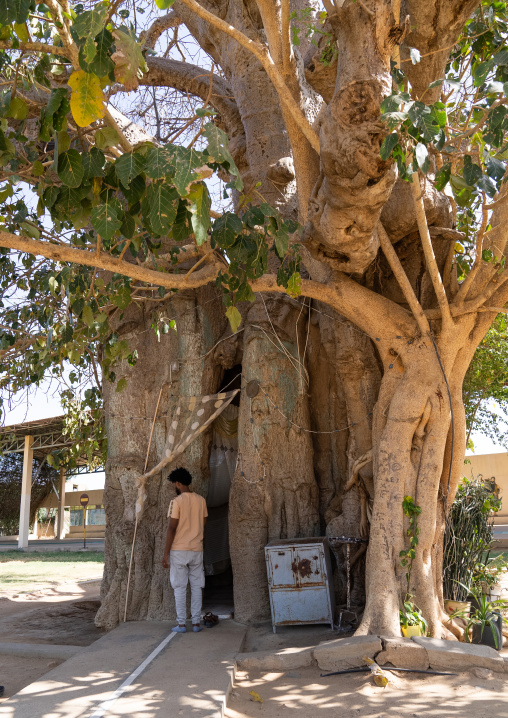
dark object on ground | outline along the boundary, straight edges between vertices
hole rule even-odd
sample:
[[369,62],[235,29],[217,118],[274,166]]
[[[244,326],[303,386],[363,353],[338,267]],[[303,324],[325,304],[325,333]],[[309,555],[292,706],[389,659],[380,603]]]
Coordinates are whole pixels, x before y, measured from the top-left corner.
[[[429,675],[451,675],[456,676],[456,673],[434,671],[430,670],[413,669],[407,668],[398,668],[392,667],[382,666],[382,671],[402,671],[406,672],[419,673]],[[320,674],[320,677],[326,677],[345,674],[349,673],[360,672],[370,672],[370,667],[362,667],[343,670],[325,674]]]
[[479,644],[491,647],[498,651],[502,650],[503,644],[503,636],[502,632],[503,624],[503,617],[497,612],[492,615],[493,625],[489,624],[483,626],[483,633],[481,625],[475,625],[473,626],[471,643],[475,644]]
[[4,686],[0,686],[0,696],[1,698],[4,694]]
[[214,627],[215,626],[219,623],[219,617],[210,612],[208,612],[203,616],[203,620],[205,627],[210,628]]

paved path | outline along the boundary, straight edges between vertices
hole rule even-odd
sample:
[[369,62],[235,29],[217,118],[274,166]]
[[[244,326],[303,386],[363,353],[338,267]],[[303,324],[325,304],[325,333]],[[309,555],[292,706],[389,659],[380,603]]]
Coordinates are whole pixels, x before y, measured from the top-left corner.
[[121,625],[0,705],[0,718],[119,718],[123,716],[149,718],[221,718],[224,714],[225,701],[232,685],[235,655],[242,650],[246,628],[230,620],[222,622],[212,629],[203,629],[202,633],[170,634],[171,622],[131,622]]
[[[28,547],[24,549],[20,549],[20,551],[37,552],[60,551],[78,551],[83,548],[83,539],[66,539],[60,540],[54,539],[44,539],[40,540],[30,540]],[[104,539],[86,539],[86,549],[97,551],[104,551]],[[17,540],[3,540],[0,536],[0,551],[8,551],[17,550]]]

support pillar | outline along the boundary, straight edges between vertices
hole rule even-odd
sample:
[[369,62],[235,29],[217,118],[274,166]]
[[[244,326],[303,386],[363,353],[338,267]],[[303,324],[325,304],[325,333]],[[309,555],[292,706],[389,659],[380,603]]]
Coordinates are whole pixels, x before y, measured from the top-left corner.
[[65,468],[61,467],[60,470],[59,495],[59,500],[57,522],[56,538],[60,540],[64,539],[65,533],[65,494],[66,472]]
[[23,459],[22,486],[20,509],[19,531],[18,540],[18,549],[28,548],[31,489],[32,485],[33,452],[32,445],[34,440],[34,436],[26,435],[25,440]]

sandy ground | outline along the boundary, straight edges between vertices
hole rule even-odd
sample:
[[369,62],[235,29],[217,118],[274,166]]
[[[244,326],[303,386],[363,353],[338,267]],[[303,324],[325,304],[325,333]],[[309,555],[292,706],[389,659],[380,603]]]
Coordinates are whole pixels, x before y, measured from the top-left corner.
[[[0,598],[0,642],[72,645],[88,646],[104,633],[94,626],[94,618],[99,605],[100,579],[92,582],[80,583],[67,583],[54,588],[27,593],[10,598]],[[47,659],[16,657],[0,655],[0,684],[5,688],[2,702],[25,686],[34,681],[61,662]]]
[[464,673],[457,676],[428,677],[415,674],[410,676],[392,675],[391,681],[385,689],[373,684],[370,674],[353,674],[322,678],[318,668],[308,668],[282,673],[239,672],[224,715],[228,718],[288,718],[299,715],[315,718],[430,718],[437,716],[444,718],[508,718],[508,674],[493,674],[489,679],[479,679],[471,673]]

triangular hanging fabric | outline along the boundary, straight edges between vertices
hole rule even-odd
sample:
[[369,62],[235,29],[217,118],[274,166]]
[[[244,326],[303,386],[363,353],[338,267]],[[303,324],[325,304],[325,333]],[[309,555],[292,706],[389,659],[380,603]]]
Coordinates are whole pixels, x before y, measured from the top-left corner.
[[138,491],[136,503],[136,520],[141,519],[143,513],[146,496],[145,484],[148,479],[157,474],[183,453],[190,443],[208,427],[222,412],[231,402],[240,390],[237,390],[210,395],[186,397],[179,397],[178,403],[172,417],[167,436],[163,459],[151,470],[136,480]]

